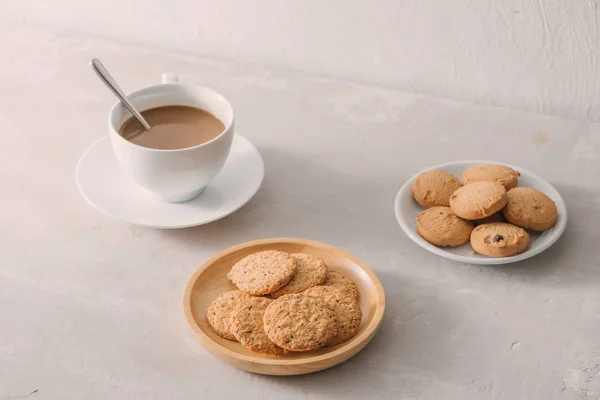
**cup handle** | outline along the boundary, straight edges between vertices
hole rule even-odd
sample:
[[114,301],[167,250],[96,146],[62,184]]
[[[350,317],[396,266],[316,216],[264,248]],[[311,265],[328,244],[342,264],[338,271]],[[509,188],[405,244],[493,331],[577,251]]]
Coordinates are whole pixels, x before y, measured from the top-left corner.
[[175,83],[179,82],[179,78],[178,74],[172,73],[163,73],[161,77],[161,81],[163,84],[170,83]]

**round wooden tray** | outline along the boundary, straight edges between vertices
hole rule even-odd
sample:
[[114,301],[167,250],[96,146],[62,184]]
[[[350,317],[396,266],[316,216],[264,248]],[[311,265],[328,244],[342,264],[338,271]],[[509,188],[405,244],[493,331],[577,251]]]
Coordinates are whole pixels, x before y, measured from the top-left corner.
[[[183,299],[184,313],[188,323],[203,346],[216,357],[236,367],[250,372],[271,375],[297,375],[310,373],[330,368],[347,360],[362,350],[375,335],[381,324],[385,308],[385,294],[379,279],[369,267],[351,255],[335,247],[321,243],[302,239],[280,239],[259,240],[241,244],[221,252],[203,264],[191,277],[186,287]],[[351,340],[336,346],[303,353],[287,353],[278,357],[263,355],[248,350],[238,343],[221,338],[212,331],[208,324],[205,314],[208,306],[218,295],[226,291],[235,289],[226,276],[233,264],[249,254],[266,250],[278,250],[292,253],[301,252],[312,254],[322,259],[330,270],[339,271],[351,277],[360,289],[360,303],[363,315],[359,331]]]

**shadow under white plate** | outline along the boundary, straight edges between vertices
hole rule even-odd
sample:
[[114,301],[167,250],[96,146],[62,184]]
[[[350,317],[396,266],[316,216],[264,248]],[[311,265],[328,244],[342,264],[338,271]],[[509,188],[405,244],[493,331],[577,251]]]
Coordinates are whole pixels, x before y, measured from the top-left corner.
[[[542,252],[555,243],[565,230],[567,222],[567,209],[563,199],[557,190],[549,183],[537,175],[522,168],[499,162],[486,160],[476,161],[460,161],[434,166],[421,171],[409,179],[400,189],[395,200],[395,211],[396,217],[403,231],[416,243],[423,248],[439,256],[452,260],[465,263],[484,265],[500,265],[520,261],[534,256]],[[534,188],[544,193],[555,202],[558,210],[558,218],[554,227],[544,232],[530,232],[531,240],[530,247],[524,252],[515,256],[500,258],[492,258],[477,254],[473,250],[469,242],[459,247],[438,247],[424,240],[417,232],[416,221],[417,217],[424,209],[416,203],[411,192],[412,186],[418,175],[424,172],[435,170],[444,171],[453,175],[460,180],[465,169],[478,164],[498,164],[505,165],[520,173],[518,186],[525,186]]]
[[190,227],[209,223],[227,216],[244,206],[257,192],[264,178],[264,164],[259,152],[248,140],[235,133],[232,144],[230,154],[223,168],[201,195],[189,201],[181,203],[167,203],[156,200],[131,180],[121,169],[112,149],[108,135],[101,138],[92,144],[84,153],[78,163],[76,176],[78,188],[83,197],[95,208],[112,217],[132,224],[149,227],[169,229]]

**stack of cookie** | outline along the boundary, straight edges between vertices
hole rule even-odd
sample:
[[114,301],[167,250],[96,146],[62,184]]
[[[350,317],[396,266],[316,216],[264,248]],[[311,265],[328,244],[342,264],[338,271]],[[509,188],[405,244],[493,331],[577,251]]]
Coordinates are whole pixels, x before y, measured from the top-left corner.
[[558,216],[556,205],[548,196],[538,190],[528,187],[518,187],[519,173],[506,166],[491,164],[473,166],[463,172],[462,183],[451,174],[441,171],[429,171],[417,176],[412,188],[412,196],[425,210],[417,216],[417,232],[427,241],[438,246],[459,246],[470,241],[473,250],[480,254],[491,257],[507,257],[522,253],[529,247],[531,240],[528,231],[544,231],[554,226]]
[[279,355],[287,351],[302,352],[343,343],[355,335],[360,325],[362,314],[358,301],[359,293],[357,285],[348,277],[338,272],[328,270],[324,262],[313,255],[301,253],[290,254],[282,251],[270,250],[252,254],[237,262],[227,276],[240,289],[223,293],[209,305],[207,312],[207,320],[213,331],[225,339],[236,340],[249,349],[262,354]]

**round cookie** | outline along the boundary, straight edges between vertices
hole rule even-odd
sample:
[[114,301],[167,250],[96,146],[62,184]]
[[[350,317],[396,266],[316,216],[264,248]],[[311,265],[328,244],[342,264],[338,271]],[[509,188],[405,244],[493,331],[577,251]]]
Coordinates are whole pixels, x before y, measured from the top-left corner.
[[245,299],[252,297],[238,290],[233,290],[221,294],[209,305],[206,316],[210,327],[216,334],[226,339],[235,341],[236,339],[231,330],[231,315],[236,305]]
[[327,268],[322,260],[314,256],[303,253],[293,253],[292,256],[296,262],[297,268],[295,273],[287,284],[278,290],[270,294],[269,297],[276,299],[286,294],[300,293],[311,287],[322,284],[327,279]]
[[509,167],[495,164],[486,164],[482,165],[476,165],[464,171],[462,177],[462,182],[465,186],[470,183],[484,181],[489,181],[498,183],[504,186],[507,191],[517,186],[520,174]]
[[452,193],[462,186],[459,180],[452,175],[446,172],[434,170],[422,173],[416,179],[412,187],[412,194],[414,198],[422,207],[427,208],[435,206],[448,206],[450,197]]
[[450,207],[453,213],[459,217],[469,220],[475,220],[484,218],[490,216],[503,208],[507,202],[507,195],[504,186],[494,182],[482,181],[468,184],[460,188],[453,193],[450,198]]
[[327,279],[323,282],[322,286],[330,286],[341,290],[344,294],[354,296],[357,300],[359,297],[359,290],[356,284],[349,277],[338,272],[329,270],[327,274]]
[[264,354],[279,355],[283,353],[283,349],[279,347],[269,340],[264,330],[264,321],[263,323],[264,314],[268,306],[273,301],[267,298],[248,296],[248,298],[243,299],[236,307],[231,314],[231,332],[237,340],[244,346],[252,351]]
[[307,290],[304,295],[323,299],[333,311],[335,315],[335,320],[338,330],[338,334],[327,342],[327,346],[333,346],[345,342],[356,335],[361,323],[362,313],[360,306],[357,300],[354,296],[349,296],[340,290],[330,286],[316,286]]
[[323,299],[307,296],[303,294],[291,294],[283,296],[269,304],[264,315],[264,329],[269,339],[280,347],[290,351],[307,351],[316,349],[324,346],[338,334],[338,330],[335,320],[335,314]]
[[289,282],[296,270],[296,262],[290,254],[284,252],[273,250],[251,254],[236,263],[228,274],[228,278],[241,290],[252,295],[263,295],[271,293],[281,288]]
[[508,223],[492,223],[480,225],[473,230],[470,241],[474,251],[480,254],[491,257],[507,257],[519,254],[523,252],[529,247],[530,241],[530,236],[524,229]]
[[475,220],[473,221],[475,225],[476,226],[481,225],[486,223],[505,222],[506,222],[506,220],[503,215],[501,210],[488,217],[479,220]]
[[453,247],[461,245],[469,241],[470,235],[473,228],[473,223],[469,221],[462,219],[453,214],[449,207],[432,207],[421,212],[417,218],[417,230],[420,236],[432,244],[439,246],[446,246]]
[[535,189],[528,187],[519,187],[510,190],[507,194],[508,198],[508,202],[506,206],[503,210],[503,214],[507,221],[517,226],[535,231],[544,231],[554,226],[558,217],[558,212],[555,203],[545,194]]

